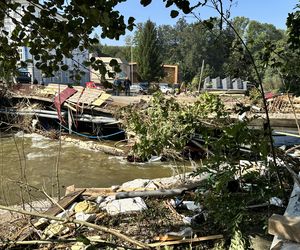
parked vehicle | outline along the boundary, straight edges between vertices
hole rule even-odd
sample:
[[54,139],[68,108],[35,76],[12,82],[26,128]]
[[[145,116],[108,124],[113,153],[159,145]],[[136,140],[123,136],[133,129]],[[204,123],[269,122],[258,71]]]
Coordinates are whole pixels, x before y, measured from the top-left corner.
[[168,83],[160,83],[159,86],[160,91],[165,94],[169,94],[174,93],[174,89],[170,87],[169,87]]
[[142,92],[144,92],[141,94],[148,94],[148,92],[150,85],[148,82],[141,82],[137,84],[142,88]]
[[133,94],[143,94],[145,93],[143,88],[138,84],[134,84],[130,86],[130,92]]
[[31,78],[31,74],[29,72],[25,71],[18,71],[18,74],[16,78],[16,82],[19,83],[23,84],[27,84],[31,83],[32,79]]

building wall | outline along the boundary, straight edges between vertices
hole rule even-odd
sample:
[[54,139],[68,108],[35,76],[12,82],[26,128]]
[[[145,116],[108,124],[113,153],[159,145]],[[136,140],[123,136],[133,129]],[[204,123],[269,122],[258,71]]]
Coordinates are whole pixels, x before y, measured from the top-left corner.
[[177,84],[178,82],[178,65],[163,65],[164,72],[164,76],[160,82],[163,82],[173,84]]
[[[19,52],[21,61],[25,61],[25,60],[29,59],[33,60],[33,64],[28,63],[27,67],[27,71],[31,74],[32,78],[32,82],[35,78],[39,83],[58,83],[71,84],[75,82],[71,77],[73,72],[77,68],[85,73],[84,74],[79,84],[84,85],[86,81],[90,81],[90,77],[89,68],[84,67],[82,64],[84,61],[89,59],[89,54],[87,50],[82,52],[78,49],[72,51],[73,59],[63,57],[63,62],[70,67],[68,71],[59,71],[54,73],[55,75],[54,77],[44,78],[42,72],[34,66],[33,66],[36,62],[32,56],[29,52],[30,48],[24,46],[19,48]],[[15,27],[15,25],[9,17],[6,17],[4,23],[4,29],[11,34]],[[11,12],[11,15],[15,18],[20,21],[22,17],[17,13],[22,14],[22,7],[17,8],[17,12]],[[28,5],[28,2],[25,0],[16,0],[15,2],[20,2],[25,9]],[[34,14],[38,17],[39,12]]]
[[[102,60],[105,65],[106,68],[109,72],[114,74],[118,77],[123,79],[126,77],[130,77],[130,66],[127,61],[123,61],[119,58],[105,57],[97,57],[96,60]],[[101,81],[102,75],[91,68],[90,71],[90,80],[96,82],[96,83],[100,83]],[[112,68],[109,64],[112,59],[118,60],[117,61],[120,67],[121,71],[120,73],[116,73],[113,67]],[[103,78],[106,80],[110,82],[112,82],[114,81],[114,77],[110,77],[107,72]]]
[[[177,84],[179,80],[179,69],[178,65],[163,65],[164,75],[164,77],[158,82],[162,83]],[[130,68],[130,72],[129,76],[130,80],[134,83],[136,83],[140,82],[140,78],[138,73],[137,70],[137,63],[133,62],[135,63],[129,63]]]

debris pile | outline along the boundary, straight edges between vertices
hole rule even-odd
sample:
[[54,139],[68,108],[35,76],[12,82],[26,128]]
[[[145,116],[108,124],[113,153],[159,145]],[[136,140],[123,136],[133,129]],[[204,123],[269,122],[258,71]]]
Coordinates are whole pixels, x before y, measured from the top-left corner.
[[270,112],[279,113],[293,113],[291,112],[299,113],[300,109],[300,98],[290,95],[290,96],[286,94],[287,95],[274,95],[267,99],[268,104],[268,108]]
[[[150,180],[144,179],[139,179],[109,188],[89,188],[83,189],[72,186],[67,188],[65,197],[51,206],[46,212],[42,213],[31,212],[0,206],[0,209],[31,215],[28,225],[23,224],[15,234],[5,238],[0,235],[2,242],[2,247],[16,245],[32,245],[41,247],[46,245],[54,247],[63,245],[72,249],[84,249],[88,246],[138,247],[144,249],[174,245],[207,241],[207,246],[214,246],[212,240],[219,240],[223,238],[221,234],[207,236],[207,233],[215,233],[212,228],[208,228],[205,221],[205,216],[200,205],[190,200],[194,194],[192,191],[202,178],[193,178],[187,175],[168,178]],[[143,197],[135,195],[144,193]],[[135,196],[127,198],[120,197]]]

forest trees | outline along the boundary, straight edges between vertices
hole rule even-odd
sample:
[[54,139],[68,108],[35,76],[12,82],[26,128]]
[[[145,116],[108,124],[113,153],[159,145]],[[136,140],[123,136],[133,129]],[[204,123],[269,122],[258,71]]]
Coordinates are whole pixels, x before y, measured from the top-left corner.
[[[99,40],[91,37],[92,32],[99,28],[101,38],[119,39],[121,35],[124,35],[126,30],[133,30],[135,18],[130,16],[126,21],[123,15],[115,7],[126,0],[119,0],[99,1],[93,0],[89,1],[77,0],[66,1],[62,0],[41,1],[37,0],[17,1],[5,0],[0,2],[0,61],[8,61],[5,65],[6,70],[15,69],[19,61],[22,67],[28,63],[32,63],[32,59],[26,62],[22,61],[18,52],[18,48],[24,46],[31,48],[30,52],[36,63],[36,67],[42,71],[47,76],[53,76],[53,72],[60,70],[67,71],[69,67],[63,63],[65,57],[73,60],[72,51],[76,49],[83,51],[90,48],[91,45],[99,42]],[[193,8],[188,0],[183,0],[179,1],[175,0],[162,1],[166,3],[167,8],[172,7],[171,15],[175,17],[178,11],[173,9],[180,9],[185,13],[189,13]],[[93,56],[90,61],[85,62],[86,67],[92,66],[95,71],[99,70],[101,74],[105,74],[106,70],[105,65],[99,60],[95,60]],[[10,19],[14,25],[11,30],[6,30],[4,27],[6,17]],[[139,0],[144,7],[150,4],[152,0]],[[195,7],[200,5],[196,3]]]
[[[20,58],[18,51],[18,46],[28,46],[38,68],[48,75],[58,70],[68,70],[67,66],[63,64],[63,57],[72,58],[71,51],[77,48],[82,51],[91,47],[91,45],[99,43],[99,39],[105,38],[118,39],[128,30],[133,30],[135,19],[131,17],[125,20],[123,14],[116,10],[116,6],[125,0],[107,1],[90,1],[74,0],[66,2],[61,0],[42,1],[34,0],[28,0],[25,5],[12,1],[5,0],[0,2],[0,61],[5,61],[4,65],[6,70],[14,69]],[[221,30],[219,26],[220,19],[209,21],[200,21],[195,18],[196,23],[188,23],[184,20],[179,20],[175,26],[161,26],[157,28],[163,63],[179,64],[182,74],[182,81],[190,82],[198,73],[204,59],[206,67],[213,77],[218,75],[223,76],[228,75],[246,77],[250,80],[254,79],[245,49],[241,45],[235,38],[234,33],[223,23]],[[268,81],[274,73],[278,74],[278,66],[275,70],[270,64],[261,63],[261,58],[269,39],[276,45],[276,54],[280,50],[294,54],[295,45],[293,49],[287,45],[288,40],[287,35],[295,41],[298,36],[297,29],[297,21],[300,15],[296,11],[289,16],[288,26],[291,32],[287,34],[271,25],[263,24],[243,18],[234,18],[232,22],[262,67],[264,78]],[[188,0],[162,0],[170,10],[171,17],[177,17],[179,8],[185,15],[192,12],[197,6],[200,13],[203,6],[211,2],[224,3],[228,1],[212,0],[202,3],[195,1],[194,7]],[[128,48],[101,47],[105,54],[109,53],[128,58]],[[296,74],[287,74],[293,69],[294,59],[289,61],[289,67],[284,67],[284,62],[279,73],[286,76],[293,82],[292,86],[297,86],[294,75],[298,78]],[[103,73],[106,69],[100,60],[85,62],[86,67],[92,66]],[[4,29],[5,17],[9,17],[13,22],[15,26],[10,32]],[[273,59],[279,62],[291,56],[287,54],[281,53],[280,57],[273,55]],[[100,26],[99,38],[92,38],[91,33]],[[140,0],[141,4],[145,6],[151,4],[151,0]],[[242,65],[236,65],[241,60],[246,62]],[[209,29],[202,24],[210,24]]]
[[147,82],[156,81],[163,75],[162,64],[162,60],[160,55],[160,51],[159,41],[157,35],[157,30],[154,23],[148,20],[145,24],[141,26],[139,32],[137,33],[137,37],[136,56],[138,68],[138,73],[142,81],[149,81]]
[[[254,82],[257,80],[250,59],[249,55],[241,41],[228,25],[224,24],[221,31],[219,25],[220,19],[212,19],[210,22],[211,26],[208,28],[204,22],[187,23],[185,19],[181,19],[173,26],[159,26],[158,31],[162,46],[162,54],[164,63],[179,64],[182,80],[187,82],[191,82],[193,78],[199,73],[203,59],[207,69],[212,77],[224,77],[226,76],[237,77]],[[235,17],[230,21],[251,52],[262,74],[264,80],[270,82],[270,75],[274,78],[274,73],[270,65],[265,65],[261,57],[268,42],[278,43],[285,39],[285,33],[281,30],[276,29],[273,25],[260,23],[244,17]]]

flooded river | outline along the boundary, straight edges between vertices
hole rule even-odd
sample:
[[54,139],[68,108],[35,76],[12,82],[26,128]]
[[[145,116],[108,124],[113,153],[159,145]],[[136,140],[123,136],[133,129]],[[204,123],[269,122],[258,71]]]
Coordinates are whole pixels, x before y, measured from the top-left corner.
[[[52,140],[37,134],[28,134],[18,133],[13,136],[0,136],[0,204],[8,203],[13,204],[21,202],[21,190],[23,190],[23,196],[25,200],[36,200],[45,197],[38,192],[33,192],[34,188],[29,188],[32,196],[29,199],[28,192],[24,187],[20,188],[21,183],[27,183],[32,186],[43,189],[50,195],[56,195],[56,187],[55,170],[58,158],[59,160],[59,179],[61,190],[63,196],[65,187],[73,184],[77,187],[108,187],[138,178],[155,178],[168,176],[192,170],[186,166],[176,166],[171,163],[155,163],[137,164],[129,163],[121,157],[110,156],[101,152],[96,152],[81,148],[76,145],[62,141],[61,147],[58,140]],[[300,138],[285,136],[276,136],[274,138],[276,146],[300,144]]]
[[[96,152],[80,148],[75,145],[63,142],[59,148],[59,142],[36,134],[26,135],[19,133],[14,136],[2,136],[0,139],[0,173],[1,179],[0,204],[7,202],[11,204],[20,202],[20,181],[25,182],[41,189],[44,187],[48,194],[54,193],[53,186],[55,182],[55,168],[59,153],[59,149],[61,149],[59,160],[59,178],[62,189],[62,195],[64,192],[63,188],[73,184],[77,187],[108,187],[119,184],[137,178],[152,178],[170,176],[178,171],[173,168],[170,163],[162,164],[163,163],[132,164],[127,162],[121,157],[113,157],[100,152]],[[35,192],[33,199],[41,197]]]

